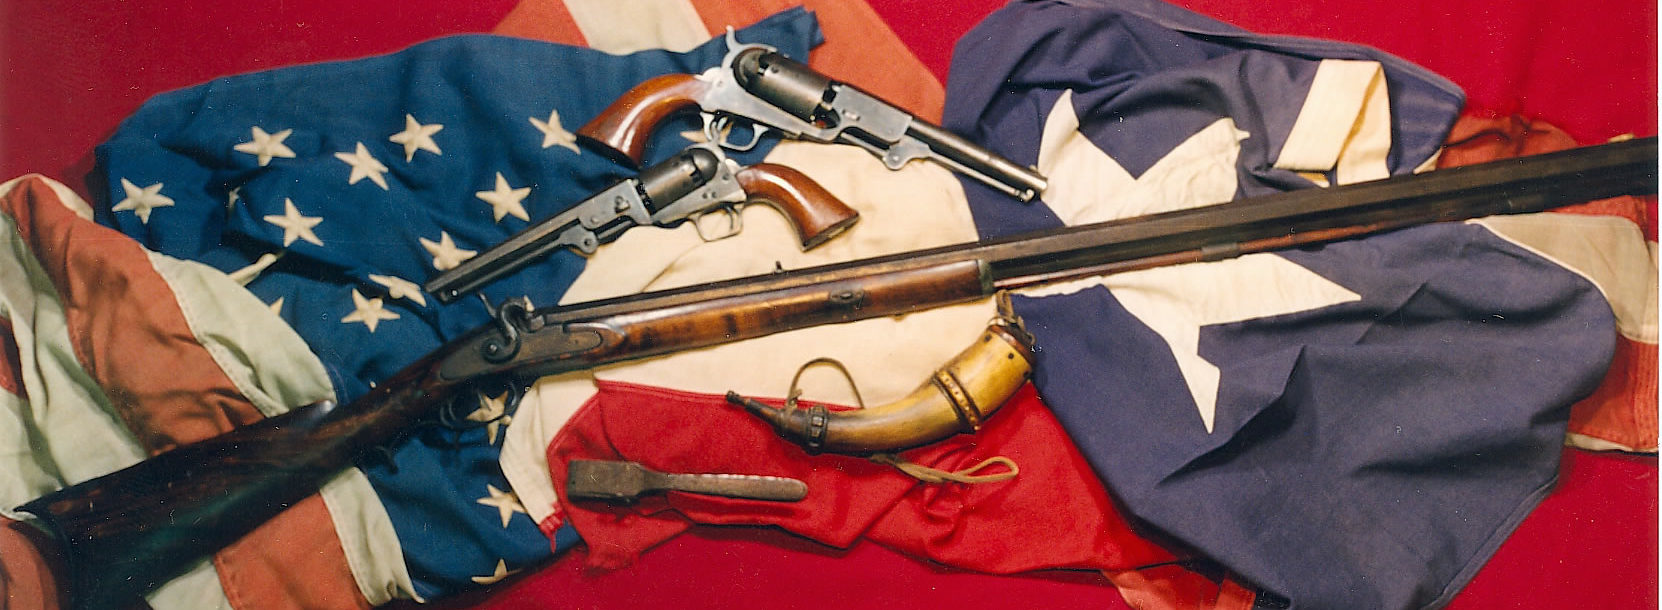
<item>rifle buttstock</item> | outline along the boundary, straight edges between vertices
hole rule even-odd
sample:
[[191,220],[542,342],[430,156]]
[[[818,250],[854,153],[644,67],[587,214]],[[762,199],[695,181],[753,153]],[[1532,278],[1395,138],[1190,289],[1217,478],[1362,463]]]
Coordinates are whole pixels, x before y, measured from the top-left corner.
[[432,357],[411,366],[375,390],[345,406],[326,400],[161,453],[121,470],[67,487],[34,500],[18,508],[39,518],[61,546],[73,609],[125,608],[145,594],[310,495],[367,449],[391,442],[431,413],[449,392],[449,385],[432,373]]

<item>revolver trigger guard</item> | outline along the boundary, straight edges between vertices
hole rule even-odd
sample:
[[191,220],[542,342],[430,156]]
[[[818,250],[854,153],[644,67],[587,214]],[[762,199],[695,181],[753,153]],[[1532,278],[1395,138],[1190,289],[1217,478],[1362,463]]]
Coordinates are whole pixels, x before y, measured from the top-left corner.
[[[735,205],[715,208],[696,214],[689,219],[695,231],[702,241],[708,243],[718,241],[732,237],[742,232],[743,220]],[[726,215],[728,219],[728,227],[725,233],[713,237],[705,233],[704,218],[719,212]]]
[[763,136],[770,128],[766,125],[754,122],[749,123],[751,135],[748,142],[738,143],[733,140],[733,123],[730,117],[725,115],[710,120],[707,114],[705,135],[707,139],[723,148],[740,152],[750,151],[758,145]]

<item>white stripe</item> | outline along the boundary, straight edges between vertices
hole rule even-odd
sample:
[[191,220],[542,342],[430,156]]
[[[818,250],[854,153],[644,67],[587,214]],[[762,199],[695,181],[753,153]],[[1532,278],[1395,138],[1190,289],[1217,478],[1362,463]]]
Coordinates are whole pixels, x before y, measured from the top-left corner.
[[62,480],[56,473],[52,463],[37,453],[37,443],[28,420],[32,407],[26,400],[9,392],[0,391],[0,503],[9,508],[62,486]]
[[1581,275],[1597,286],[1610,304],[1620,333],[1629,339],[1650,344],[1658,343],[1658,268],[1657,243],[1646,241],[1640,228],[1630,220],[1622,217],[1551,213],[1487,217],[1471,221],[1486,227],[1503,238]]
[[[169,285],[195,337],[242,394],[268,417],[301,405],[335,397],[324,366],[304,342],[277,314],[228,276],[208,266],[152,253],[150,262]],[[320,490],[359,590],[374,604],[384,604],[396,598],[418,599],[389,516],[362,472],[351,467]]]
[[211,356],[243,396],[247,397],[262,414],[272,416],[309,403],[333,398],[334,392],[323,365],[299,336],[261,301],[222,272],[197,262],[181,260],[157,253],[150,253],[151,265],[168,285],[195,339]]
[[[34,445],[34,457],[46,470],[55,471],[62,480],[58,484],[71,484],[105,474],[140,461],[146,454],[115,414],[108,398],[81,366],[73,350],[65,315],[50,279],[19,235],[19,228],[14,218],[0,216],[0,230],[11,236],[0,256],[0,307],[9,312],[19,353],[21,386],[31,400],[20,418],[39,442]],[[33,489],[27,497],[2,497],[0,502],[12,507],[53,489]],[[7,196],[18,181],[0,185],[0,197]]]
[[[0,470],[19,476],[0,486],[0,505],[15,506],[65,485],[89,479],[138,462],[146,453],[114,414],[108,398],[81,366],[74,353],[63,310],[47,275],[19,236],[15,218],[0,216],[0,229],[13,236],[0,254],[0,307],[9,313],[19,350],[20,382],[33,401],[25,402],[8,395],[7,419],[29,431],[31,452],[0,457]],[[147,597],[156,610],[230,608],[211,562],[203,561]],[[68,209],[91,211],[87,204],[60,183],[45,181]],[[54,478],[24,480],[24,471],[38,475],[55,472]],[[15,180],[0,186],[0,197],[6,196],[19,182]]]
[[[193,335],[242,394],[269,417],[301,405],[332,398],[335,394],[323,365],[303,340],[274,312],[232,278],[209,266],[152,253],[151,264],[169,285]],[[322,488],[321,493],[360,593],[377,606],[399,598],[420,599],[416,593],[391,520],[364,474],[351,467]]]
[[561,521],[551,522],[556,527],[564,521],[558,514],[557,498],[552,484],[547,456],[547,448],[561,429],[584,403],[598,393],[592,374],[585,371],[541,378],[527,391],[506,432],[501,455],[499,459],[504,475],[530,517],[540,525],[550,525],[549,519],[558,517]]
[[334,523],[349,566],[360,591],[372,605],[382,605],[400,597],[425,602],[416,592],[389,516],[364,474],[356,468],[349,468],[326,484],[320,491]]
[[680,52],[687,51],[710,39],[711,36],[691,3],[685,0],[565,0],[566,7],[590,47],[607,53],[624,54],[650,49],[664,49]]
[[211,559],[204,559],[194,565],[182,575],[162,585],[145,597],[150,607],[156,610],[178,609],[183,610],[234,610],[224,592],[221,583]]
[[1649,447],[1632,447],[1613,442],[1608,440],[1571,432],[1567,434],[1565,444],[1568,446],[1591,451],[1612,451],[1646,453],[1656,453],[1658,448],[1654,445]]

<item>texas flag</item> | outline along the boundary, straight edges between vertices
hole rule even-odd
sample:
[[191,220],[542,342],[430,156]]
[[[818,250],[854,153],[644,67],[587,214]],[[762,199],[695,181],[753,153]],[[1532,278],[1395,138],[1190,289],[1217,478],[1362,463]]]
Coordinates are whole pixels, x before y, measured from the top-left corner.
[[[1446,603],[1554,483],[1571,403],[1591,393],[1603,377],[1617,342],[1616,319],[1599,285],[1582,270],[1538,248],[1512,224],[1540,224],[1545,217],[1420,227],[1331,245],[1083,280],[1031,290],[1015,297],[1014,308],[1038,339],[1035,385],[1097,473],[1132,517],[1225,565],[1274,601],[1296,608],[1418,608]],[[1323,41],[1261,36],[1158,2],[1017,2],[989,16],[956,49],[953,73],[976,76],[949,81],[945,124],[1051,176],[1042,206],[1024,207],[966,185],[981,235],[1112,220],[1287,190],[1357,182],[1430,168],[1462,106],[1462,94],[1444,79],[1372,49]],[[1655,272],[1642,253],[1619,274]]]

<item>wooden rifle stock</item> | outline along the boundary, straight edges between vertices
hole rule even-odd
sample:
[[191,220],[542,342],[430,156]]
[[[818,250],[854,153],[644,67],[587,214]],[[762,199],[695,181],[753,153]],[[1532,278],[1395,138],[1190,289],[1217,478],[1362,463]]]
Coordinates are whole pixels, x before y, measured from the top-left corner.
[[353,403],[343,406],[327,401],[307,405],[200,442],[184,445],[106,476],[86,481],[27,503],[18,509],[38,516],[56,536],[64,552],[73,608],[127,608],[134,600],[181,573],[198,560],[231,543],[295,503],[318,491],[322,484],[345,469],[364,449],[387,444],[423,419],[454,385],[439,378],[434,369],[441,356],[435,354],[415,363]]
[[474,380],[492,381],[576,370],[826,324],[893,315],[975,300],[1003,290],[1102,274],[1332,241],[1411,225],[1508,213],[1522,213],[1623,194],[1654,194],[1657,189],[1657,139],[1644,139],[1333,188],[1290,192],[1225,204],[807,269],[533,311],[505,307],[498,320],[446,345],[346,406],[315,405],[151,458],[124,470],[66,488],[20,507],[50,526],[64,546],[78,608],[112,607],[153,588],[196,559],[210,554],[309,493],[362,452],[389,443]]

